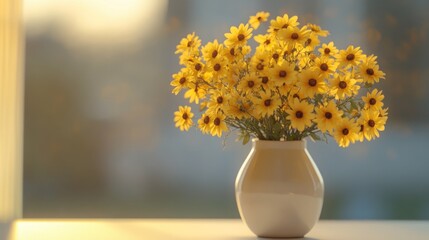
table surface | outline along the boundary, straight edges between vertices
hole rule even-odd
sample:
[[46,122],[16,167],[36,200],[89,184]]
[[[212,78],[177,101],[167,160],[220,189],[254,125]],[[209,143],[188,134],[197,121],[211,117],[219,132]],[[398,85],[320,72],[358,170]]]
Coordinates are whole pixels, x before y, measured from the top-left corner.
[[[152,240],[177,239],[230,240],[240,240],[257,239],[239,219],[27,219],[16,221],[10,224],[0,224],[0,239],[11,240],[83,240],[89,239],[116,240],[137,240],[148,239]],[[429,239],[429,221],[344,221],[322,220],[303,238],[309,240],[346,240],[363,239],[367,240],[376,239],[400,240],[407,239],[420,240]]]

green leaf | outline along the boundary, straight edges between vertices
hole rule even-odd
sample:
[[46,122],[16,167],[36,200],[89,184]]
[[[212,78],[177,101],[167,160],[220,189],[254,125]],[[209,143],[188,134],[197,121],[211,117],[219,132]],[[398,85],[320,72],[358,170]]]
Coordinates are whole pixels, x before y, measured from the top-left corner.
[[349,102],[351,103],[351,109],[358,109],[358,108],[357,104],[353,101]]
[[366,83],[364,85],[365,88],[371,88],[373,85],[374,84]]
[[247,144],[250,140],[250,135],[251,134],[247,133],[243,136],[243,142],[242,140],[243,145]]

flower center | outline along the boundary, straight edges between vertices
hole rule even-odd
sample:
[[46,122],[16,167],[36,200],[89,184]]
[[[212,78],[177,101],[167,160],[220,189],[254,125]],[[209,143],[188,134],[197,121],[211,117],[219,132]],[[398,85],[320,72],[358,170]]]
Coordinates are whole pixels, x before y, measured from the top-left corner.
[[272,55],[273,59],[277,60],[279,58],[279,54],[277,53],[275,53]]
[[200,71],[202,67],[203,66],[199,63],[198,62],[195,66],[195,70]]
[[188,114],[187,113],[183,113],[182,117],[184,120],[188,119]]
[[217,103],[221,104],[223,102],[223,98],[224,97],[221,96],[217,97],[216,101],[217,99]]
[[186,78],[184,77],[182,77],[179,81],[179,82],[182,86],[186,81]]
[[349,134],[349,130],[346,128],[345,127],[342,131],[343,135],[348,135]]
[[192,40],[187,43],[187,47],[191,47],[193,45],[193,41]]
[[299,38],[299,35],[297,33],[293,33],[291,36],[291,38],[295,40]]
[[367,74],[370,75],[374,75],[374,70],[372,68],[368,68],[366,71]]
[[317,82],[316,79],[312,78],[308,80],[308,84],[313,87],[316,86]]
[[348,54],[346,57],[347,60],[350,61],[354,60],[355,59],[355,55],[353,54]]
[[329,68],[327,64],[326,63],[322,63],[320,66],[320,69],[323,71],[327,71]]
[[258,63],[256,68],[261,71],[264,69],[264,65],[262,63]]
[[300,119],[303,118],[304,115],[302,111],[297,111],[295,114],[296,118]]
[[232,56],[235,56],[235,49],[233,48],[231,49],[229,50],[231,51],[229,51]]
[[268,38],[264,43],[265,45],[269,45],[271,42]]
[[218,51],[216,50],[215,49],[212,53],[212,58],[216,58],[217,54],[218,56]]
[[332,113],[328,112],[325,113],[325,118],[327,119],[331,119],[332,117]]
[[243,34],[239,34],[238,36],[238,40],[241,41],[242,41],[246,38],[245,37]]
[[256,19],[259,21],[263,20],[262,19],[262,17],[260,16]]
[[219,71],[221,69],[221,65],[218,63],[214,65],[214,69],[215,71]]
[[371,120],[368,121],[368,125],[371,127],[374,127],[375,125],[375,121],[371,119]]
[[363,132],[364,128],[364,125],[360,125],[360,132]]
[[369,101],[370,105],[375,105],[377,101],[375,100],[377,99],[371,98]]
[[310,45],[312,41],[313,40],[309,38],[309,39],[306,40],[306,44],[309,45]]
[[255,84],[253,83],[255,82],[251,80],[250,82],[249,80],[247,84],[249,88],[252,88]]
[[331,50],[329,48],[325,48],[324,51],[325,54],[330,54]]
[[285,24],[282,26],[282,28],[286,28],[290,25],[286,24]]
[[282,69],[279,73],[279,77],[282,77],[283,78],[287,76],[287,72],[283,70]]
[[339,82],[339,86],[342,90],[343,89],[347,88],[347,83],[345,81],[341,81]]
[[213,121],[214,125],[219,126],[221,122],[222,121],[218,118],[215,118],[214,123]]
[[262,77],[262,83],[267,84],[269,80],[269,78],[265,76],[266,77]]
[[209,124],[210,120],[209,116],[205,116],[205,119],[204,117],[203,121],[205,124]]
[[268,99],[264,101],[264,105],[267,107],[269,107],[271,104],[271,99]]

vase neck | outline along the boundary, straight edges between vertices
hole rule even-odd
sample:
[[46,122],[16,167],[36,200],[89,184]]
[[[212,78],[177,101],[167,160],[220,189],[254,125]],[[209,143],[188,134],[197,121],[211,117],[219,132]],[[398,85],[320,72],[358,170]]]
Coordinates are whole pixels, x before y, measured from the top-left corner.
[[290,141],[270,141],[266,140],[252,139],[253,147],[259,149],[305,149],[306,147],[306,141],[304,140]]

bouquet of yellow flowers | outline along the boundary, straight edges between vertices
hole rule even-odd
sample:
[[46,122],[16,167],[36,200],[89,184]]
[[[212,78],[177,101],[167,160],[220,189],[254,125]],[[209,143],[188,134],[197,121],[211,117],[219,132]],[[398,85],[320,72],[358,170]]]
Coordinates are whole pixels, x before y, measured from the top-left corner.
[[[173,74],[172,93],[177,94],[184,90],[184,97],[192,103],[198,104],[201,114],[196,126],[205,134],[221,137],[225,131],[239,130],[239,138],[245,144],[252,137],[262,140],[292,141],[310,137],[315,140],[325,140],[332,135],[342,148],[356,141],[370,140],[379,137],[379,132],[384,130],[388,113],[383,103],[384,96],[381,91],[373,88],[374,84],[385,78],[385,74],[379,68],[376,55],[364,55],[360,47],[349,46],[343,50],[337,49],[333,42],[320,45],[320,37],[325,37],[330,33],[311,23],[300,28],[297,15],[290,17],[286,14],[270,21],[267,32],[253,37],[257,46],[252,56],[248,42],[252,37],[252,32],[258,28],[261,23],[268,20],[269,12],[258,12],[255,16],[251,16],[248,23],[231,27],[230,32],[225,34],[226,39],[223,43],[216,40],[208,43],[200,49],[201,41],[195,33],[189,34],[181,40],[177,48],[176,54],[180,54],[179,63],[184,66],[178,73]],[[174,118],[177,127],[184,132],[194,125],[193,114],[190,106],[180,106]]]

